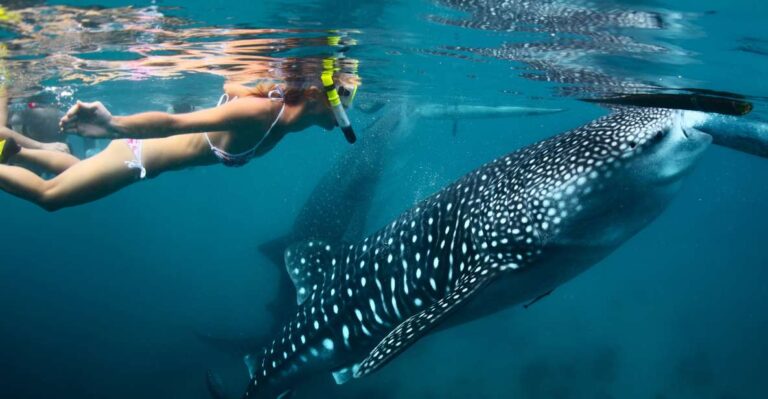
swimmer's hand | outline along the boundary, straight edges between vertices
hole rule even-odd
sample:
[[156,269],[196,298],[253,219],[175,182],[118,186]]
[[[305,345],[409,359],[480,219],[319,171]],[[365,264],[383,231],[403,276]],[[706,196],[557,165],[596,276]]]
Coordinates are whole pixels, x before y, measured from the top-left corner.
[[100,101],[87,103],[79,101],[61,118],[59,123],[60,129],[64,132],[71,132],[85,137],[102,138],[107,138],[114,137],[117,132],[113,128],[111,123],[113,118],[112,115]]

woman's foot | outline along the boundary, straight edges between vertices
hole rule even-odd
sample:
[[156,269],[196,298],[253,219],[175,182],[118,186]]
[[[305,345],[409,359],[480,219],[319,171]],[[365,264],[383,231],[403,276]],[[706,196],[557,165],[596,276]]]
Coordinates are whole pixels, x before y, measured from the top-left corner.
[[8,163],[9,159],[16,155],[21,149],[12,137],[5,139],[0,139],[0,164],[4,164]]
[[55,142],[51,143],[43,143],[42,148],[40,149],[51,151],[63,152],[64,153],[71,154],[71,151],[69,147],[66,143],[60,142]]

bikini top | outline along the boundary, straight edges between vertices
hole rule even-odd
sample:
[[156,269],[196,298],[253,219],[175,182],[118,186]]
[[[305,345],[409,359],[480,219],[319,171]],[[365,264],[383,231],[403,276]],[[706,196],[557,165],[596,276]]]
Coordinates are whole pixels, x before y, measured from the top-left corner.
[[[284,101],[276,118],[265,133],[263,137],[249,150],[239,153],[229,153],[214,145],[211,141],[208,133],[203,133],[209,145],[212,152],[219,160],[223,165],[231,167],[239,167],[247,164],[250,160],[256,156],[258,150],[262,144],[267,138],[283,114],[285,107],[283,90],[279,86],[270,91],[267,96],[271,101]],[[230,99],[229,95],[225,93],[220,98],[217,107],[239,98],[236,96]]]

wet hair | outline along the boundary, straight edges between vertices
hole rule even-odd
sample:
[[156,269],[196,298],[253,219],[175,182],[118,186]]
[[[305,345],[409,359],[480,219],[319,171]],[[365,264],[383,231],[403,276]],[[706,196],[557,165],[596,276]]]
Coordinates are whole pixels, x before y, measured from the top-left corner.
[[[269,92],[279,87],[283,90],[284,100],[287,105],[294,105],[302,102],[306,97],[306,92],[312,88],[325,92],[320,77],[322,70],[322,59],[304,59],[284,59],[276,70],[282,79],[271,79],[258,82],[251,90],[252,95],[260,97],[267,97]],[[336,60],[335,66],[338,68],[333,77],[334,83],[338,86],[356,86],[360,84],[360,78],[346,61]]]
[[301,102],[305,98],[307,87],[288,84],[289,83],[282,84],[278,82],[270,81],[268,82],[261,82],[251,88],[252,95],[259,97],[268,97],[269,93],[279,87],[283,90],[283,98],[286,105],[295,105]]
[[[251,88],[252,95],[260,97],[268,97],[270,91],[277,89],[279,87],[283,90],[284,102],[288,105],[294,105],[302,102],[306,97],[307,91],[314,87],[324,93],[323,85],[318,78],[316,81],[312,81],[288,82],[283,83],[274,81],[262,82]],[[337,86],[347,86],[355,83],[346,82],[334,75],[334,81]]]

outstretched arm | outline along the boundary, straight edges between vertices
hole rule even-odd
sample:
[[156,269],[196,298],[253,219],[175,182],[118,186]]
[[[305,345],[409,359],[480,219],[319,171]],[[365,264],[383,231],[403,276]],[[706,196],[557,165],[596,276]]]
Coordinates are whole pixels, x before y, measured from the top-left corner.
[[218,107],[182,114],[170,114],[163,112],[148,112],[125,116],[113,116],[101,102],[86,103],[80,102],[73,106],[59,122],[62,130],[88,137],[115,138],[157,138],[188,133],[239,129],[246,126],[263,124],[266,117],[269,113],[269,100],[251,97],[236,100]]
[[0,85],[0,127],[4,127],[7,125],[8,111],[8,95],[6,87],[5,88],[1,82]]
[[[12,138],[20,146],[24,148],[37,149],[52,149],[50,145],[46,145],[52,143],[42,143],[30,138],[23,135],[3,126],[0,126],[0,139],[5,139]],[[69,152],[68,147],[64,144],[60,145],[62,146],[58,146],[61,150],[65,152]],[[60,142],[55,144],[61,144]],[[66,151],[63,149],[66,148]]]

